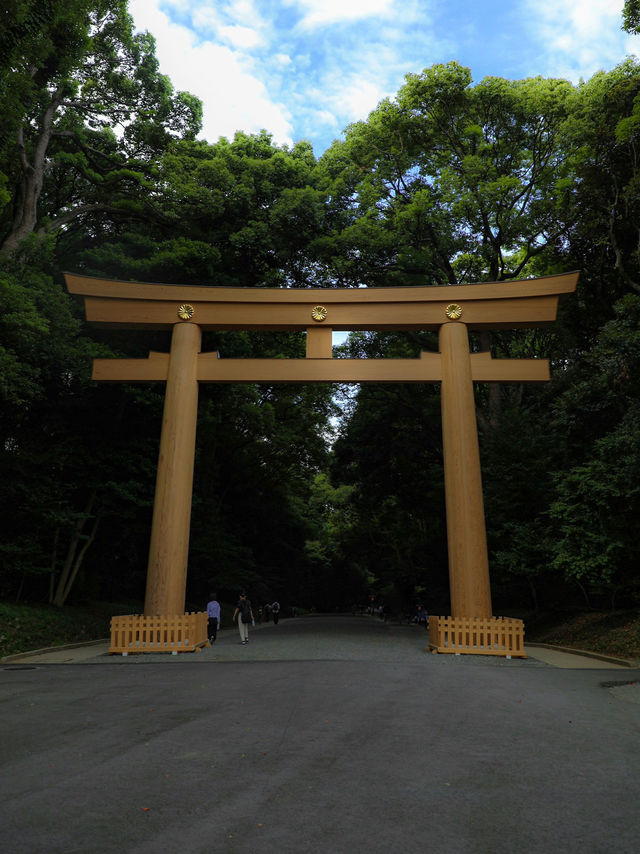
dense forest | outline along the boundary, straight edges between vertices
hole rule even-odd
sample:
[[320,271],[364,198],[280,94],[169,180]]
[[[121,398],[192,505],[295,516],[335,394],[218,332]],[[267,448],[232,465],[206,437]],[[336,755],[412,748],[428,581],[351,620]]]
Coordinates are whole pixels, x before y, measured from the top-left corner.
[[[506,357],[550,357],[553,377],[548,385],[476,385],[494,610],[501,613],[580,603],[586,607],[634,607],[640,604],[640,541],[634,531],[640,515],[640,62],[632,58],[577,85],[558,79],[472,79],[471,71],[453,62],[408,75],[403,86],[317,158],[308,142],[276,146],[268,131],[210,142],[199,138],[203,107],[194,95],[176,91],[158,66],[152,34],[135,32],[124,0],[12,0],[0,19],[0,515],[0,600],[55,603],[91,600],[142,602],[164,388],[159,385],[96,384],[89,380],[93,356],[146,356],[150,349],[169,350],[169,333],[120,332],[86,326],[81,301],[65,293],[63,270],[126,280],[251,287],[384,287],[502,281],[580,270],[578,291],[562,301],[554,328],[474,334],[472,347]],[[399,610],[422,598],[433,613],[449,612],[439,385],[362,386],[211,385],[201,386],[187,605],[201,609],[211,585],[230,598],[242,585],[256,602],[277,596],[285,605],[334,610],[377,597]],[[304,355],[303,334],[225,332],[204,334],[203,348],[230,357]],[[433,334],[352,333],[337,355],[408,357],[438,346]],[[623,23],[630,31],[640,28],[638,3],[629,2]]]

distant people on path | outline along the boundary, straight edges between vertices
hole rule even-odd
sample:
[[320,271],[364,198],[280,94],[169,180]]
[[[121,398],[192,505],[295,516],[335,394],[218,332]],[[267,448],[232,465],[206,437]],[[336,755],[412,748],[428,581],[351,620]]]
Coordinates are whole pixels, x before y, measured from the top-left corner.
[[271,610],[271,605],[267,603],[264,607],[264,620],[267,624],[270,620]]
[[215,592],[211,592],[207,606],[208,624],[208,637],[211,644],[215,643],[218,631],[220,627],[221,615],[221,608]]
[[245,593],[241,593],[233,616],[234,622],[237,617],[237,623],[241,639],[240,643],[245,644],[249,642],[249,636],[248,629],[249,623],[255,623],[250,600],[248,600]]
[[428,614],[427,609],[421,604],[417,606],[416,621],[418,625],[422,625],[426,629],[428,625]]
[[280,604],[276,599],[271,605],[271,612],[273,617],[273,621],[276,626],[279,620],[280,608]]
[[423,604],[418,604],[413,606],[411,614],[406,616],[407,622],[416,624],[422,626],[426,629],[428,628],[428,618],[429,618],[427,609]]

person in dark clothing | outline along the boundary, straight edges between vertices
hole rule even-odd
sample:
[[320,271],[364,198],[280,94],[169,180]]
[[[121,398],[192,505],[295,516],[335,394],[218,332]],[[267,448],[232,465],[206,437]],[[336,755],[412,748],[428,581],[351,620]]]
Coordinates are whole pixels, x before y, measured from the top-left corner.
[[273,621],[276,626],[279,620],[280,609],[280,605],[277,600],[272,603],[271,608],[271,612],[273,617]]
[[237,622],[242,644],[249,643],[248,630],[249,623],[255,621],[251,607],[251,602],[247,598],[245,593],[241,593],[233,616],[233,621],[237,618]]

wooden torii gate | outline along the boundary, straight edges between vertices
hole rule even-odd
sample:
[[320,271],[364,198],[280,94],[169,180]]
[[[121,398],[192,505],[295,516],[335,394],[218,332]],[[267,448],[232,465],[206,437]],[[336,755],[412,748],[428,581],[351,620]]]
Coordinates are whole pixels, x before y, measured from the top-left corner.
[[[578,272],[543,278],[473,285],[347,289],[266,289],[136,283],[65,274],[68,292],[83,296],[88,322],[119,327],[172,330],[170,353],[150,353],[148,359],[95,359],[92,378],[99,381],[166,381],[166,388],[143,617],[129,618],[126,639],[115,642],[112,620],[112,651],[188,650],[206,643],[206,629],[191,629],[188,643],[167,634],[166,625],[184,615],[199,382],[279,383],[284,382],[440,382],[451,605],[451,618],[431,617],[429,626],[431,646],[440,651],[523,655],[523,623],[492,616],[484,511],[473,382],[536,382],[550,379],[547,359],[494,360],[488,352],[470,353],[468,331],[549,325],[555,320],[559,296],[576,290]],[[427,330],[439,331],[439,352],[423,352],[415,359],[332,359],[333,330]],[[306,330],[306,359],[225,359],[217,352],[200,353],[202,330]],[[151,619],[155,635],[145,628]]]

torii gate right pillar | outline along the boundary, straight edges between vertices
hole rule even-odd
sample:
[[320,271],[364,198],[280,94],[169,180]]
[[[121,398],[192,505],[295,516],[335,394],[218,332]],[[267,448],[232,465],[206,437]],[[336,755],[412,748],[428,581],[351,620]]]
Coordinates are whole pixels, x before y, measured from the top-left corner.
[[443,446],[451,605],[451,617],[491,618],[492,611],[481,472],[474,395],[467,326],[459,321],[452,321],[441,326],[439,336],[442,374],[441,391]]

